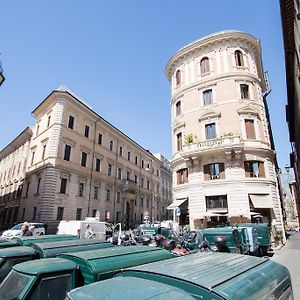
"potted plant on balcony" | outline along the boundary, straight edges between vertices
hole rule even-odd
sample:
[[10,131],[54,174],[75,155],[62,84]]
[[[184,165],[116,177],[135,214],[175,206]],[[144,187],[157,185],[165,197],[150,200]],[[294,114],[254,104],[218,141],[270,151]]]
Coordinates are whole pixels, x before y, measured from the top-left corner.
[[185,135],[185,144],[190,144],[194,142],[194,139],[198,138],[196,136],[196,135],[191,134],[193,133],[188,133],[190,134]]

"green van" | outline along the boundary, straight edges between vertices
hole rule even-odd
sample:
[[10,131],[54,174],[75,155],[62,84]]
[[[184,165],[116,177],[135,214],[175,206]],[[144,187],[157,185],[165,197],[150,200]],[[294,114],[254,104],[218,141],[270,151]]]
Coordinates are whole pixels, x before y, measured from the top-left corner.
[[[109,278],[116,272],[124,268],[166,259],[174,257],[171,253],[161,248],[157,248],[138,246],[130,246],[126,247],[114,247],[103,249],[66,254],[62,254],[57,258],[49,258],[21,263],[14,266],[12,270],[0,285],[0,299],[5,299],[9,300],[13,299],[24,300],[50,299],[61,300],[65,299],[67,291],[86,284]],[[19,286],[13,288],[17,281]]]
[[30,247],[26,246],[9,247],[9,248],[0,249],[0,282],[4,279],[7,274],[11,271],[12,267],[16,264],[30,260],[42,258],[54,257],[61,253],[99,249],[113,247],[111,243],[102,241],[98,239],[86,240],[80,240],[68,240],[55,242],[43,243],[30,244]]
[[[116,273],[113,277],[135,277],[165,284],[179,288],[197,299],[216,300],[244,300],[271,299],[290,300],[294,299],[293,294],[290,275],[287,268],[273,261],[266,257],[258,257],[229,253],[212,253],[199,253],[175,258],[171,260],[167,260],[129,268]],[[123,298],[127,299],[125,291],[123,292]]]
[[67,240],[78,240],[78,237],[73,235],[58,235],[52,234],[54,235],[50,235],[32,236],[27,236],[15,237],[11,240],[14,241],[16,241],[18,245],[23,246],[28,246],[33,243],[37,243],[52,242]]
[[66,300],[80,300],[84,299],[95,300],[101,299],[102,300],[118,300],[122,299],[139,300],[144,300],[148,299],[155,300],[169,299],[176,300],[195,300],[195,298],[179,288],[161,283],[139,278],[129,277],[123,278],[118,276],[117,278],[109,279],[72,290],[67,294]]

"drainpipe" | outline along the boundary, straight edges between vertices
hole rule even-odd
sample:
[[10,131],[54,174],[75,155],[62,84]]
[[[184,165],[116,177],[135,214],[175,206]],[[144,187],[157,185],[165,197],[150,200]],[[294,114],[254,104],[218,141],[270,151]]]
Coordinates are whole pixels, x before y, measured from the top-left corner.
[[94,126],[94,131],[93,148],[91,157],[92,159],[91,165],[90,180],[89,195],[88,200],[87,217],[89,217],[90,211],[91,194],[92,184],[93,174],[94,158],[95,150],[96,138],[96,134],[97,122],[98,122],[102,119],[100,118],[99,118],[95,121]]

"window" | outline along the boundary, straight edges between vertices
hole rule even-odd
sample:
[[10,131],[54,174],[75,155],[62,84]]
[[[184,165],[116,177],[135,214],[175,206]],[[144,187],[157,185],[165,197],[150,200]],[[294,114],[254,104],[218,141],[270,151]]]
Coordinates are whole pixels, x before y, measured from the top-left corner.
[[147,188],[149,191],[150,187],[150,182],[151,181],[147,180]]
[[51,115],[49,115],[48,118],[47,123],[47,127],[51,126],[50,125],[51,119]]
[[64,207],[58,207],[57,212],[57,221],[59,221],[63,220]]
[[177,171],[177,184],[181,184],[188,183],[188,169],[186,168],[184,168]]
[[80,182],[79,185],[79,197],[83,197],[84,189],[84,183]]
[[177,151],[181,151],[182,149],[182,133],[180,133],[182,132],[178,133],[176,137],[177,137]]
[[38,136],[39,132],[39,130],[40,126],[38,125],[37,124],[36,132],[36,136]]
[[256,137],[255,133],[254,120],[249,119],[245,119],[245,124],[246,134],[246,138],[249,139],[255,139]]
[[109,150],[112,151],[113,151],[113,141],[110,141],[109,146]]
[[176,86],[180,85],[181,83],[181,71],[179,70],[177,70],[175,77],[176,75]]
[[98,135],[98,144],[101,145],[102,145],[102,135],[100,132]]
[[95,208],[92,212],[92,217],[96,217],[97,210]]
[[118,179],[121,180],[122,178],[122,169],[120,168],[118,168]]
[[39,194],[40,185],[41,181],[41,178],[38,179],[38,180],[36,193]]
[[123,148],[124,147],[120,146],[119,151],[119,156],[123,156]]
[[131,154],[128,150],[128,153],[127,158],[129,162],[131,159]]
[[88,125],[85,126],[85,131],[84,136],[88,138],[89,136],[89,129],[90,129]]
[[144,178],[141,178],[141,187],[144,187]]
[[141,207],[143,207],[144,204],[143,201],[144,200],[143,197],[141,197],[140,202]]
[[236,66],[244,66],[243,55],[241,51],[237,50],[236,50],[234,54],[235,58],[235,62]]
[[26,192],[25,196],[27,197],[29,192],[30,182],[27,182]]
[[209,63],[209,59],[206,57],[205,57],[201,59],[200,64],[200,70],[201,74],[204,74],[210,72]]
[[207,90],[203,92],[203,100],[204,106],[209,105],[213,103],[212,90],[210,89],[211,90]]
[[135,165],[139,164],[138,163],[138,158],[139,157],[135,156]]
[[118,204],[120,201],[120,194],[121,196],[120,192],[117,192],[117,199],[116,200]]
[[71,151],[71,146],[66,144],[65,147],[64,156],[64,160],[69,161],[70,161]]
[[107,172],[108,176],[112,176],[112,166],[109,162],[108,167],[108,171]]
[[101,160],[97,158],[96,159],[96,171],[99,172],[100,172]]
[[83,152],[81,154],[81,166],[86,167],[87,159],[87,153]]
[[206,196],[206,206],[207,210],[220,209],[228,209],[227,196],[228,195],[221,195],[217,196]]
[[81,208],[77,208],[76,215],[76,220],[81,220],[82,209]]
[[176,116],[180,115],[181,113],[181,101],[178,101],[176,104]]
[[264,163],[259,161],[245,161],[244,164],[246,175],[246,177],[265,177],[265,174]]
[[34,162],[35,152],[34,150],[32,153],[31,161],[31,165],[33,165]]
[[215,123],[209,123],[211,124],[206,124],[205,127],[205,131],[206,139],[208,140],[217,138],[216,137],[216,128]]
[[71,288],[71,282],[72,282],[70,273],[66,275],[52,276],[53,277],[46,278],[42,278],[40,282],[34,290],[34,292],[33,293],[29,300],[48,299],[62,299],[62,297],[58,298],[57,295],[66,295],[67,293]]
[[134,177],[134,179],[135,177],[134,182],[137,183],[138,178],[136,174]]
[[126,179],[129,180],[130,180],[130,172],[126,172]]
[[110,201],[110,190],[108,189],[106,189],[106,201]]
[[66,178],[61,178],[60,191],[61,194],[66,194],[67,180]]
[[144,160],[142,160],[141,163],[141,167],[144,168]]
[[98,199],[98,190],[99,190],[98,186],[94,186],[94,199]]
[[224,163],[211,163],[213,164],[204,165],[204,180],[225,179],[225,167]]
[[75,120],[73,116],[70,115],[69,118],[68,124],[68,128],[73,129],[74,129],[74,120]]
[[36,218],[37,207],[33,207],[33,220],[37,219]]
[[241,99],[249,99],[249,86],[245,84],[241,84],[240,87]]

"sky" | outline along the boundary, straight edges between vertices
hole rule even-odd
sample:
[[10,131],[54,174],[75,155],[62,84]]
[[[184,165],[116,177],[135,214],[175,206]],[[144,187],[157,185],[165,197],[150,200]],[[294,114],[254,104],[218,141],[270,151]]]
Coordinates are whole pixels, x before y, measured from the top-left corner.
[[206,35],[223,30],[240,30],[255,36],[261,41],[264,70],[268,71],[272,89],[268,101],[279,166],[283,168],[289,161],[290,146],[285,118],[286,91],[284,57],[279,0],[254,0],[250,1],[232,0],[217,0],[213,1],[199,0],[105,0],[48,0],[40,1],[2,0],[0,6],[1,15],[0,36],[0,58],[6,79],[0,89],[0,149],[4,149],[25,127],[34,125],[35,121],[31,113],[51,92],[63,85],[72,91],[101,116],[152,153],[162,153],[166,158],[172,159],[171,138],[171,111],[170,106],[171,86],[164,73],[166,63],[173,54],[185,45]]

